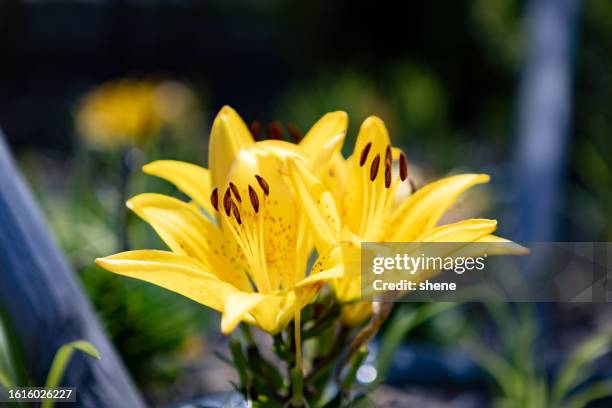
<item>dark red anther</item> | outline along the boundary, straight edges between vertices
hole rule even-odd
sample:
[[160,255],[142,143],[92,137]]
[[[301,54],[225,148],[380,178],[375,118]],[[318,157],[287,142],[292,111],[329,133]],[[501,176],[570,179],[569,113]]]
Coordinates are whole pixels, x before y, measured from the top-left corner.
[[249,186],[248,184],[248,189],[250,200],[254,209],[255,213],[258,213],[259,207],[259,200],[257,195],[255,191],[250,184]]
[[385,187],[388,188],[389,188],[391,184],[392,172],[392,166],[390,162],[387,162],[385,166]]
[[229,187],[224,194],[223,203],[224,209],[227,216],[229,216],[230,215],[231,207],[233,203],[231,198],[231,194],[230,189]]
[[376,179],[378,172],[380,161],[380,156],[381,155],[377,154],[372,162],[370,170],[370,180],[373,181]]
[[231,209],[234,216],[238,224],[241,225],[241,217],[238,209],[235,203],[233,201],[231,204]]
[[251,133],[254,139],[259,140],[260,138],[261,132],[261,128],[262,128],[260,120],[256,120],[251,123],[250,128]]
[[214,188],[210,197],[211,203],[215,210],[218,211],[218,189],[216,188]]
[[283,139],[284,130],[282,124],[278,121],[274,121],[268,124],[268,136],[270,139],[274,139],[281,140]]
[[241,197],[239,193],[238,189],[231,181],[229,184],[230,188],[236,199],[240,204],[242,202]]
[[408,166],[406,157],[403,152],[400,154],[399,163],[400,177],[401,181],[405,181],[408,176]]
[[289,135],[290,135],[294,143],[299,143],[301,139],[301,132],[297,126],[291,123],[290,122],[287,126]]
[[371,148],[372,143],[370,141],[364,148],[361,153],[360,158],[359,164],[361,168],[364,165],[367,159],[369,152]]
[[262,189],[265,195],[268,196],[270,192],[270,189],[268,184],[265,179],[261,176],[259,175],[255,175],[255,179],[256,178],[258,183]]

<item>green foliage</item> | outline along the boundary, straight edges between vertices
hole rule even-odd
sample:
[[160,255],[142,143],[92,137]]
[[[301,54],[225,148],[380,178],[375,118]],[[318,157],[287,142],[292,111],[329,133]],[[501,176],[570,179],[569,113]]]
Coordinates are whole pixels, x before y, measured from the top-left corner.
[[534,319],[531,315],[530,305],[518,304],[513,306],[502,303],[485,305],[494,323],[500,343],[500,350],[495,350],[481,342],[474,333],[471,339],[464,341],[464,345],[478,363],[490,376],[497,390],[496,406],[501,408],[508,407],[543,408],[551,406],[562,408],[580,408],[597,399],[612,397],[612,381],[605,380],[588,383],[598,359],[612,350],[612,329],[604,329],[588,338],[576,348],[562,365],[555,377],[550,380],[536,363],[537,359],[534,348],[537,331]]
[[[137,382],[141,385],[153,384],[160,387],[171,383],[177,375],[181,350],[186,340],[198,335],[208,324],[210,314],[193,302],[154,286],[112,274],[94,265],[93,259],[120,251],[124,235],[131,246],[143,248],[163,248],[163,244],[148,225],[126,211],[125,200],[133,194],[149,191],[156,191],[175,196],[177,190],[167,182],[140,173],[140,165],[161,155],[160,149],[165,148],[164,156],[173,156],[173,150],[165,146],[166,140],[162,138],[142,151],[134,151],[127,155],[123,152],[108,152],[79,150],[71,163],[63,170],[70,176],[60,181],[44,171],[49,165],[38,156],[22,156],[22,165],[46,214],[53,233],[78,273],[83,285],[103,324]],[[120,171],[122,162],[131,161],[131,171],[126,174]],[[182,155],[188,158],[202,150],[193,148],[190,154]],[[127,177],[126,183],[119,182],[121,177]],[[124,192],[119,188],[123,183],[126,187]]]
[[[340,309],[329,293],[306,307],[302,313],[302,333],[310,332],[310,336],[302,341],[302,353],[301,366],[296,361],[295,327],[291,324],[284,330],[266,341],[260,336],[269,336],[261,331],[256,337],[245,323],[241,324],[239,332],[233,333],[230,343],[230,357],[218,356],[237,370],[239,382],[234,387],[251,402],[254,407],[285,407],[289,406],[326,407],[353,407],[365,396],[357,383],[357,373],[368,354],[366,344],[360,345],[351,355],[348,345],[352,345],[365,328],[351,328],[343,325],[339,319]],[[270,344],[270,340],[273,348],[269,351],[263,344]],[[331,312],[333,324],[327,324]]]
[[[59,386],[69,362],[74,352],[78,350],[95,359],[100,359],[100,356],[96,348],[90,343],[84,340],[77,340],[63,345],[57,352],[53,360],[45,385],[46,390],[56,388]],[[46,400],[41,404],[41,408],[50,408],[54,405],[52,400]]]
[[413,329],[432,318],[456,306],[456,303],[448,302],[441,302],[437,303],[429,303],[416,306],[401,305],[392,318],[388,323],[381,342],[379,355],[377,357],[377,368],[379,375],[377,381],[379,383],[384,379],[390,367],[395,352],[403,340],[410,334]]
[[[10,388],[28,386],[32,384],[25,374],[25,369],[22,365],[15,346],[10,341],[8,327],[0,315],[0,390],[6,390]],[[48,373],[44,388],[51,389],[59,387],[63,378],[71,358],[75,351],[80,351],[89,356],[96,359],[100,359],[100,355],[96,348],[90,343],[84,340],[76,340],[63,345],[58,350],[55,355]],[[44,400],[41,405],[42,408],[51,408],[55,403],[51,400]]]

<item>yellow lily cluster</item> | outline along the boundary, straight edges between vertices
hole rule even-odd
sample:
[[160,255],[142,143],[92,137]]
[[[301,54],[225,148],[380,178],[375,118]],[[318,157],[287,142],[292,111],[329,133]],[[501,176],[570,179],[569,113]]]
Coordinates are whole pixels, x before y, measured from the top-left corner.
[[172,251],[137,250],[122,253],[97,260],[97,264],[113,272],[150,282],[183,295],[222,313],[221,327],[224,333],[230,332],[242,321],[256,325],[267,332],[275,334],[285,327],[299,310],[311,301],[326,280],[343,276],[340,251],[334,248],[320,255],[307,277],[305,272],[312,249],[312,238],[304,215],[289,182],[286,164],[289,157],[303,161],[314,173],[325,171],[332,157],[339,151],[345,135],[347,120],[346,113],[329,113],[313,126],[298,145],[278,140],[255,142],[247,126],[234,110],[225,106],[214,120],[209,145],[209,169],[178,161],[156,161],[143,167],[146,173],[166,179],[194,200],[188,203],[161,194],[141,194],[128,201],[128,207],[153,227]]
[[[384,123],[376,117],[369,117],[361,127],[353,154],[345,160],[340,153],[349,120],[344,112],[329,113],[322,117],[298,144],[277,140],[255,141],[246,125],[234,110],[225,106],[214,120],[209,143],[209,169],[178,161],[156,161],[143,167],[146,173],[166,179],[192,199],[189,203],[161,194],[141,194],[128,201],[128,206],[154,229],[172,251],[135,250],[95,260],[97,264],[113,272],[150,282],[183,295],[222,313],[221,328],[227,334],[241,322],[253,324],[272,334],[278,333],[314,298],[325,282],[329,281],[339,302],[345,305],[343,316],[345,323],[353,325],[362,322],[370,313],[370,304],[356,302],[360,297],[359,242],[425,241],[430,242],[507,242],[507,252],[523,252],[522,247],[493,235],[496,225],[494,220],[473,219],[436,227],[443,214],[463,191],[476,184],[488,181],[488,176],[480,174],[452,176],[426,186],[398,205],[394,199],[399,184],[408,181],[406,156],[391,145]],[[318,259],[306,275],[308,259],[316,246]]]
[[289,164],[290,175],[297,195],[310,224],[318,251],[326,251],[333,247],[342,246],[345,277],[330,282],[340,303],[346,304],[341,313],[344,323],[352,326],[362,323],[371,313],[371,302],[358,302],[361,292],[360,242],[461,242],[496,243],[495,249],[497,253],[522,254],[526,252],[525,248],[510,241],[493,235],[497,225],[496,220],[482,219],[470,219],[450,224],[438,226],[439,221],[461,194],[474,185],[489,182],[489,176],[484,174],[464,174],[447,177],[426,185],[401,202],[396,202],[396,192],[401,183],[409,183],[407,158],[400,150],[392,146],[388,132],[382,120],[377,117],[368,117],[361,126],[352,155],[347,160],[338,154],[334,161],[333,170],[322,179],[316,177],[300,160],[291,160]]

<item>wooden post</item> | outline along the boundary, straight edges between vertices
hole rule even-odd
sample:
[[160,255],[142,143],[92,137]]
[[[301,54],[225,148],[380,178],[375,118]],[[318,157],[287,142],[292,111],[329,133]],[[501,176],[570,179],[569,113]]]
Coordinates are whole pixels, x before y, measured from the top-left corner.
[[85,407],[143,407],[144,403],[115,350],[103,331],[71,268],[50,236],[37,205],[15,165],[3,137],[0,132],[0,307],[7,315],[20,347],[29,374],[38,385],[43,386],[55,351],[63,344],[76,339],[87,339],[99,350],[101,357],[100,361],[76,353],[64,377],[63,385],[77,387],[77,405]]
[[519,211],[518,222],[520,229],[518,239],[525,241],[555,241],[563,190],[562,182],[565,174],[567,148],[570,138],[572,110],[572,85],[576,45],[581,5],[580,0],[531,0],[527,6],[525,25],[526,51],[519,88],[517,114],[517,144],[516,170],[518,191],[517,206]]

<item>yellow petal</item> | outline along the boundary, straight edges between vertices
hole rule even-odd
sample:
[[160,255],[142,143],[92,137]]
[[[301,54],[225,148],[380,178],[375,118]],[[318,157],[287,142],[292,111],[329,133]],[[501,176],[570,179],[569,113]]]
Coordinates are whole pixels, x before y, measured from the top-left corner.
[[215,213],[210,200],[211,192],[212,192],[210,174],[208,170],[204,168],[190,163],[171,160],[158,160],[143,166],[143,171],[148,174],[156,176],[166,180],[172,183],[180,190],[193,199],[199,206],[203,208],[211,215]]
[[323,176],[322,180],[328,190],[333,193],[336,200],[336,204],[339,206],[338,210],[340,214],[343,209],[339,208],[343,205],[345,188],[350,170],[349,161],[345,159],[339,151],[332,158],[327,172]]
[[204,269],[201,263],[190,257],[169,252],[152,250],[135,250],[121,253],[107,257],[96,259],[96,264],[101,267],[114,273],[145,281],[175,292],[216,310],[223,311],[225,301],[230,294],[237,292],[237,289],[230,285],[217,279],[214,275]]
[[341,247],[333,247],[328,252],[321,254],[312,267],[309,276],[297,283],[296,287],[300,287],[327,281],[333,279],[339,279],[344,277],[344,266]]
[[342,146],[346,134],[348,123],[348,116],[345,112],[337,111],[328,113],[315,123],[302,140],[299,145],[302,150],[309,168],[318,176],[322,176],[328,168],[333,156],[339,152]]
[[196,207],[169,196],[148,193],[139,195],[128,200],[128,206],[144,220],[152,226],[160,237],[175,253],[188,256],[199,260],[210,272],[215,274],[218,278],[231,284],[237,288],[247,292],[251,292],[251,286],[243,268],[243,263],[238,248],[232,249],[232,247],[217,226],[199,212]]
[[[296,259],[307,258],[297,254],[299,233],[297,225],[300,214],[296,198],[289,186],[284,162],[270,152],[256,145],[250,148],[242,150],[236,159],[225,183],[226,187],[231,182],[236,186],[242,198],[241,202],[235,202],[244,221],[240,228],[246,232],[241,235],[231,235],[236,242],[252,249],[247,251],[254,254],[250,260],[255,281],[260,292],[267,292],[282,288],[286,288],[295,281],[295,269]],[[260,208],[259,213],[255,216],[248,189],[250,185],[259,197]],[[265,179],[269,187],[269,195],[266,195],[256,179],[256,175]],[[265,269],[262,265],[260,253],[265,253]],[[311,247],[303,250],[310,251]]]
[[424,187],[411,196],[394,211],[388,223],[382,240],[389,242],[409,242],[432,229],[438,222],[442,216],[455,202],[460,194],[476,184],[488,182],[490,176],[483,174],[464,174],[445,178],[429,184]]
[[[375,180],[376,188],[380,191],[384,181],[383,173],[385,166],[386,151],[390,143],[389,135],[384,123],[379,117],[371,116],[363,122],[356,140],[354,152],[349,159],[350,169],[344,196],[341,217],[353,232],[363,236],[367,226],[372,220],[365,209],[369,208],[372,198],[379,199],[378,193],[373,196],[367,193],[371,183],[370,178],[370,172],[374,158],[379,157],[378,175]],[[367,148],[367,155],[363,153]]]
[[342,306],[341,313],[341,321],[346,325],[350,327],[355,327],[361,324],[371,315],[372,309],[372,303],[367,301],[359,301]]
[[225,299],[224,309],[221,321],[221,329],[224,334],[228,334],[230,332],[244,319],[245,315],[263,301],[266,297],[263,295],[255,293],[251,293],[233,292]]
[[439,226],[417,238],[416,242],[447,242],[452,243],[469,242],[473,242],[495,231],[497,224],[497,220],[481,219],[469,219],[450,224]]
[[329,247],[335,245],[338,241],[341,227],[340,220],[336,207],[335,200],[332,194],[326,190],[322,182],[315,177],[307,168],[305,164],[299,160],[288,160],[289,173],[298,201],[308,220],[315,238],[315,244],[320,253],[326,252]]
[[209,158],[208,162],[211,173],[213,187],[221,187],[225,182],[228,173],[235,158],[241,149],[251,146],[254,142],[252,135],[244,122],[236,112],[230,106],[224,106],[217,115],[213,123],[209,144]]
[[493,245],[487,246],[486,253],[489,255],[502,255],[506,254],[513,255],[524,255],[529,253],[531,251],[529,249],[521,245],[507,239],[499,237],[495,235],[486,235],[473,242],[480,243],[490,243]]
[[[369,157],[372,158],[378,153],[384,161],[387,146],[390,146],[390,138],[384,122],[379,118],[375,116],[370,116],[364,120],[358,134],[353,153],[353,157],[360,158],[362,152],[368,143],[372,143],[369,153]],[[359,164],[357,159],[356,165]]]
[[280,159],[284,162],[287,158],[292,157],[299,157],[303,158],[303,152],[298,145],[282,140],[268,140],[258,141],[256,144],[257,148],[265,150],[271,153],[275,156]]
[[348,115],[342,111],[335,111],[326,114],[317,121],[306,134],[299,144],[304,150],[310,154],[315,154],[319,151],[321,146],[327,143],[330,139],[335,137],[338,135],[345,135],[348,124]]

